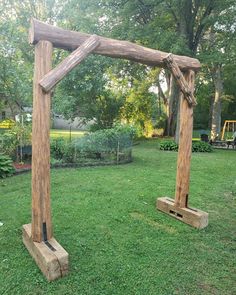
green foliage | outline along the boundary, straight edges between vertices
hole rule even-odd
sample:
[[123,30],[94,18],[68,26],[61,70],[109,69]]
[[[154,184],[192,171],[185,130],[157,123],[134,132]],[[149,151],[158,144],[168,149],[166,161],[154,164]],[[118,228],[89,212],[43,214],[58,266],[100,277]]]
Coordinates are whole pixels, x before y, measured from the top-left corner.
[[15,170],[12,164],[12,161],[10,157],[5,155],[0,154],[0,178],[4,178],[10,176],[14,173]]
[[50,150],[51,156],[52,158],[61,160],[62,159],[64,154],[65,146],[67,143],[69,141],[62,137],[58,137],[54,139],[51,139],[50,144]]
[[132,140],[136,134],[136,130],[134,127],[126,125],[116,125],[114,128],[95,131],[77,139],[75,139],[71,142],[63,138],[56,138],[51,141],[51,155],[53,159],[61,160],[65,163],[73,163],[80,162],[88,158],[100,159],[107,156],[107,154],[111,154],[115,155],[119,152],[129,149],[130,150],[132,146]]
[[7,155],[12,156],[15,154],[17,146],[16,136],[13,134],[9,132],[5,132],[1,134],[0,135],[0,153],[3,153]]
[[62,138],[56,138],[52,140],[51,139],[50,147],[51,157],[55,160],[56,160],[66,163],[73,163],[77,161],[79,151],[78,151],[73,143],[74,142],[72,142],[65,138],[61,137]]
[[20,123],[16,122],[16,124],[10,129],[1,134],[0,135],[0,152],[3,153],[12,157],[16,154],[16,150],[18,146],[22,146],[31,145],[31,131],[32,127],[31,124],[27,123],[23,125]]
[[[212,152],[213,150],[211,145],[205,142],[201,141],[193,141],[192,144],[192,152]],[[169,151],[178,151],[178,146],[175,141],[169,140],[165,140],[167,141],[161,141],[160,144],[160,150]]]
[[161,141],[160,144],[160,150],[169,151],[178,151],[178,146],[175,141],[169,140],[165,140],[167,141]]
[[209,143],[201,141],[193,141],[192,144],[192,152],[212,152],[213,150],[212,146]]
[[75,146],[82,152],[99,153],[103,152],[116,153],[117,149],[122,150],[127,148],[131,148],[132,144],[132,140],[135,135],[135,129],[131,126],[125,126],[119,125],[114,128],[101,130],[96,131],[76,140],[75,141]]
[[[223,63],[224,91],[222,110],[222,119],[234,119],[236,107],[234,80],[235,72],[235,48],[236,42],[234,26],[235,22],[235,1],[230,0],[220,1],[199,1],[187,0],[159,1],[149,0],[145,1],[81,0],[55,1],[25,0],[23,5],[18,1],[7,0],[0,3],[0,64],[1,68],[0,79],[1,98],[0,109],[4,107],[3,100],[7,102],[7,106],[11,107],[15,104],[28,105],[32,104],[33,48],[26,42],[27,38],[30,17],[35,17],[39,19],[68,29],[97,34],[120,39],[129,40],[148,47],[178,54],[197,56],[202,64],[202,70],[196,86],[196,94],[199,103],[194,114],[195,118],[195,128],[208,128],[214,85],[210,69],[218,63]],[[76,68],[59,84],[54,93],[53,107],[57,113],[63,113],[67,118],[84,117],[84,122],[95,120],[94,129],[109,128],[122,118],[126,118],[126,122],[131,122],[137,126],[141,133],[150,136],[160,113],[156,116],[156,98],[144,84],[156,85],[154,79],[150,84],[149,72],[151,68],[131,62],[113,59],[96,55],[90,55],[80,66]],[[64,51],[54,49],[54,66],[62,61],[68,54]],[[212,30],[215,37],[211,45],[211,34]],[[161,97],[160,104],[164,105]]]
[[152,85],[152,79],[147,78],[142,80],[134,79],[133,82],[132,88],[128,89],[125,103],[121,111],[121,115],[124,120],[129,123],[133,124],[140,132],[139,136],[144,135],[148,137],[152,135],[153,127],[152,119],[153,115],[153,110],[156,104],[156,98],[154,94],[149,91],[149,89]]

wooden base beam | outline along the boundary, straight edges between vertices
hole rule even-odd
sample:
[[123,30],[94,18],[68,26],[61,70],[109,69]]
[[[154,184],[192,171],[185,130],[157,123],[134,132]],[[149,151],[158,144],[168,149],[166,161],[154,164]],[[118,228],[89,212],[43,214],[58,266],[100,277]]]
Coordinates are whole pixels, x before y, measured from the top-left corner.
[[157,209],[177,219],[194,227],[200,229],[205,228],[208,224],[208,213],[205,212],[194,208],[181,208],[176,206],[174,200],[170,198],[166,197],[161,197],[163,198],[158,198],[157,201],[156,205]]
[[59,278],[64,277],[68,273],[69,257],[68,253],[65,250],[54,238],[52,238],[46,242],[43,241],[39,243],[33,241],[31,231],[31,224],[23,225],[23,242],[31,255],[40,269],[47,279],[48,281],[52,281]]

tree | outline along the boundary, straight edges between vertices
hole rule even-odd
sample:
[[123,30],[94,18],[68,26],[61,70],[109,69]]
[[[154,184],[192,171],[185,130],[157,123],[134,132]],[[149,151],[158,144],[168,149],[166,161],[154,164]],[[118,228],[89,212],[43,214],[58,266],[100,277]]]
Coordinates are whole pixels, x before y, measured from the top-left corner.
[[28,43],[28,31],[30,18],[34,17],[54,23],[60,19],[62,10],[66,1],[52,0],[38,0],[34,1],[30,0],[21,1],[11,0],[5,0],[0,2],[0,64],[1,68],[0,79],[0,98],[4,103],[2,107],[8,106],[12,111],[12,116],[16,115],[14,106],[16,105],[20,108],[25,105],[32,105],[32,91],[33,63],[34,59],[33,54],[33,48]]
[[[213,84],[214,93],[210,94],[211,105],[210,109],[211,117],[210,123],[211,131],[211,139],[215,140],[220,137],[221,125],[222,103],[227,96],[223,95],[226,90],[223,89],[228,79],[232,79],[233,76],[229,77],[230,71],[224,69],[229,69],[229,65],[235,60],[235,27],[235,14],[236,6],[230,1],[226,1],[217,9],[221,8],[218,15],[214,14],[213,16],[211,25],[205,35],[201,45],[201,58],[204,64],[203,71],[203,75],[205,72],[205,79],[207,78],[208,83]],[[225,76],[226,72],[229,75]]]
[[[162,1],[144,0],[126,1],[101,1],[99,6],[101,10],[101,16],[106,10],[107,30],[112,31],[114,37],[133,40],[136,42],[144,44],[149,47],[157,48],[167,52],[171,52],[179,54],[194,56],[196,55],[203,35],[210,25],[210,17],[213,10],[217,8],[217,1],[210,0],[204,1],[184,0]],[[169,72],[165,71],[167,86],[164,103],[166,108],[167,121],[166,130],[166,135],[174,135],[175,132],[176,120],[178,116],[178,102],[179,90],[174,81],[170,76]],[[158,86],[160,88],[160,82]]]

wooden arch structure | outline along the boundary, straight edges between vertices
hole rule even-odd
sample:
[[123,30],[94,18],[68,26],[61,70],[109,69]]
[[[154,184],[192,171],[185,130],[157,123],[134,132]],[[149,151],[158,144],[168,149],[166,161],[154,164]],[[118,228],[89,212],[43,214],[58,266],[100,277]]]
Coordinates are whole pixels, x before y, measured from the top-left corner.
[[[50,140],[49,136],[50,128],[50,91],[64,76],[91,53],[117,58],[123,58],[151,66],[158,66],[164,68],[169,68],[176,80],[181,90],[180,105],[180,129],[176,184],[175,200],[166,197],[157,199],[157,209],[197,228],[207,227],[208,221],[208,214],[202,211],[188,207],[189,186],[193,120],[193,107],[196,103],[193,95],[195,74],[200,68],[200,62],[196,59],[183,56],[174,55],[141,46],[127,41],[123,41],[66,30],[32,19],[29,36],[29,42],[35,45],[35,55],[33,97],[32,161],[32,224],[23,225],[23,241],[27,248],[46,277],[50,281],[63,276],[68,273],[68,254],[53,237],[50,203]],[[73,51],[70,55],[52,70],[52,57],[53,47]]]

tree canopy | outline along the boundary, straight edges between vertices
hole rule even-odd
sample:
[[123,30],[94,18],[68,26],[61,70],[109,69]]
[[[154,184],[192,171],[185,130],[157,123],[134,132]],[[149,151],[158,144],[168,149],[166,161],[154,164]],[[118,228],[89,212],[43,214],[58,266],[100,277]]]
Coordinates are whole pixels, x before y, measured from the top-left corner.
[[[235,14],[236,6],[234,1],[230,0],[221,1],[217,0],[165,0],[96,0],[27,0],[22,3],[15,0],[3,0],[0,5],[0,30],[1,34],[0,57],[1,70],[0,79],[0,98],[9,104],[32,105],[33,47],[29,46],[27,36],[31,16],[68,29],[120,39],[132,41],[138,44],[168,52],[196,57],[202,62],[202,68],[197,78],[196,93],[198,104],[195,110],[194,128],[211,128],[211,124],[215,119],[216,125],[221,125],[220,120],[235,118],[236,114],[236,95],[233,81],[235,72],[235,31],[236,27]],[[173,136],[178,118],[178,89],[167,70],[161,70],[122,60],[116,60],[99,56],[90,56],[67,76],[56,88],[53,94],[53,112],[61,113],[68,118],[74,118],[79,115],[86,121],[93,119],[96,123],[97,128],[106,128],[111,126],[114,122],[122,120],[136,124],[147,134],[149,128],[164,126],[168,134]],[[61,50],[54,50],[54,66],[68,54]]]

